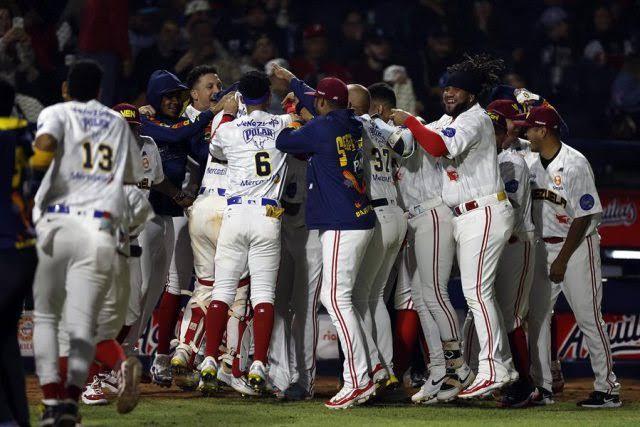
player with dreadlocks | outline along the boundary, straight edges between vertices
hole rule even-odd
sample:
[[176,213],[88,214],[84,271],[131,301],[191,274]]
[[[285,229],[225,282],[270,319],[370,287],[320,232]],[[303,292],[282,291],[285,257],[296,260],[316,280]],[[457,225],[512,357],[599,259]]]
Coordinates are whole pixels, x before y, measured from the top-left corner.
[[[517,379],[494,295],[494,284],[498,261],[513,229],[514,215],[512,207],[506,195],[499,171],[492,121],[478,101],[479,97],[496,82],[503,67],[502,61],[493,59],[485,55],[467,56],[465,60],[448,68],[443,94],[445,114],[437,121],[424,127],[416,117],[402,110],[394,110],[393,118],[396,125],[405,125],[410,129],[420,146],[432,156],[439,157],[442,165],[442,200],[454,213],[453,228],[464,296],[474,319],[480,348],[476,380],[459,394],[459,399],[483,396]],[[459,347],[444,351],[448,370],[455,370],[461,362]]]

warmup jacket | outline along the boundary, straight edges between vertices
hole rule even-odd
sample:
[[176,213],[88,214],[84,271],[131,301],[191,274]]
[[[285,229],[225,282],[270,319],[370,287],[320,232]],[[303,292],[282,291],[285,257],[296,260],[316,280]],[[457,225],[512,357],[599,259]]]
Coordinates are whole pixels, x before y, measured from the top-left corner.
[[[149,118],[142,116],[141,134],[153,138],[158,147],[165,177],[175,186],[180,189],[185,178],[187,155],[190,155],[201,164],[205,164],[208,150],[207,145],[202,143],[203,135],[213,118],[213,113],[209,111],[202,112],[193,123],[187,117],[171,118],[160,114],[160,106],[162,95],[174,91],[187,89],[176,76],[166,70],[157,70],[150,77],[147,92],[147,101],[157,112],[155,117]],[[183,216],[183,209],[168,197],[152,188],[149,199],[157,215]]]

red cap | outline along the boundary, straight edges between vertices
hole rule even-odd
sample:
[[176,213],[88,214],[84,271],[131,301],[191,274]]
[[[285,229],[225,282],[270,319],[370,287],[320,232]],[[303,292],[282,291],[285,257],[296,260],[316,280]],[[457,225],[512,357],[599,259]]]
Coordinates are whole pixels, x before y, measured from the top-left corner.
[[121,114],[129,124],[141,124],[140,115],[138,109],[134,105],[126,103],[121,103],[114,106],[113,110]]
[[500,112],[496,110],[491,109],[487,109],[487,113],[491,119],[493,123],[493,124],[501,127],[506,130],[507,128],[507,124],[505,116]]
[[306,95],[309,95],[322,98],[333,101],[341,106],[348,106],[348,89],[346,84],[340,79],[333,77],[327,77],[320,80],[320,81],[315,92],[305,92]]
[[544,127],[552,129],[559,129],[562,120],[557,111],[553,108],[549,106],[540,106],[536,107],[533,107],[528,113],[519,115],[514,122],[514,125],[520,127]]
[[495,100],[489,104],[486,108],[487,111],[492,110],[497,112],[507,119],[511,120],[515,120],[518,116],[524,112],[522,108],[516,101],[505,99],[498,99],[500,100]]
[[303,32],[303,39],[307,39],[315,37],[323,37],[327,34],[326,33],[324,26],[321,24],[315,23],[317,24],[312,24],[306,27]]

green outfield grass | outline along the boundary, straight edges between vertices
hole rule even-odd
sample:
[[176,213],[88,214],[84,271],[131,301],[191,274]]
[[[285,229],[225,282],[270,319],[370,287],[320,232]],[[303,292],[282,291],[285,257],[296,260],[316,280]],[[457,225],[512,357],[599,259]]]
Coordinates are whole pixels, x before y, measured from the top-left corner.
[[[321,400],[306,402],[284,403],[268,400],[250,400],[237,398],[218,398],[206,399],[195,397],[186,399],[152,398],[143,399],[133,413],[122,416],[117,414],[114,403],[103,407],[93,407],[81,406],[84,426],[240,426],[246,425],[277,426],[294,424],[339,427],[355,425],[421,425],[456,426],[460,425],[487,426],[515,425],[522,426],[559,425],[593,426],[597,425],[616,426],[640,425],[640,402],[625,402],[622,408],[603,410],[586,410],[576,407],[574,403],[565,402],[543,407],[514,410],[497,409],[492,402],[478,402],[464,406],[440,405],[433,406],[389,405],[376,404],[342,411],[332,411],[324,408]],[[32,414],[34,425],[37,425],[36,410],[34,406]]]

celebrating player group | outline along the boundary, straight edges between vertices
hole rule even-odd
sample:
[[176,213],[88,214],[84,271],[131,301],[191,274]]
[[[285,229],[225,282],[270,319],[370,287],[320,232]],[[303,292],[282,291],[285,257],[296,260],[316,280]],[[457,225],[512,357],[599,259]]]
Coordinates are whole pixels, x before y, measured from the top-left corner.
[[[93,61],[77,61],[61,88],[65,102],[45,108],[40,115],[31,166],[43,176],[35,199],[38,263],[34,284],[34,348],[37,373],[44,397],[43,425],[76,425],[79,401],[90,405],[107,403],[102,387],[117,392],[117,411],[125,414],[136,407],[143,370],[136,347],[155,309],[159,344],[148,375],[159,386],[198,390],[205,396],[229,392],[297,401],[314,397],[319,308],[322,303],[335,327],[344,359],[338,392],[323,404],[330,409],[343,409],[400,395],[419,405],[492,397],[502,408],[551,404],[564,383],[551,344],[551,318],[556,297],[563,292],[585,337],[595,378],[594,391],[577,405],[592,408],[620,407],[620,386],[613,371],[610,345],[601,314],[602,293],[598,227],[602,210],[590,165],[582,154],[560,141],[567,129],[558,111],[540,96],[523,89],[496,87],[503,62],[478,54],[448,68],[443,86],[444,116],[424,119],[397,108],[394,90],[383,82],[366,87],[326,76],[313,89],[273,60],[264,72],[249,71],[236,82],[222,82],[213,66],[196,66],[184,82],[168,71],[158,70],[150,76],[145,107],[120,104],[111,109],[97,102],[103,70]],[[456,264],[468,310],[460,319],[449,298],[448,280]],[[416,354],[425,375],[418,390],[407,396],[402,383],[415,367]],[[183,310],[183,295],[191,295]]]

